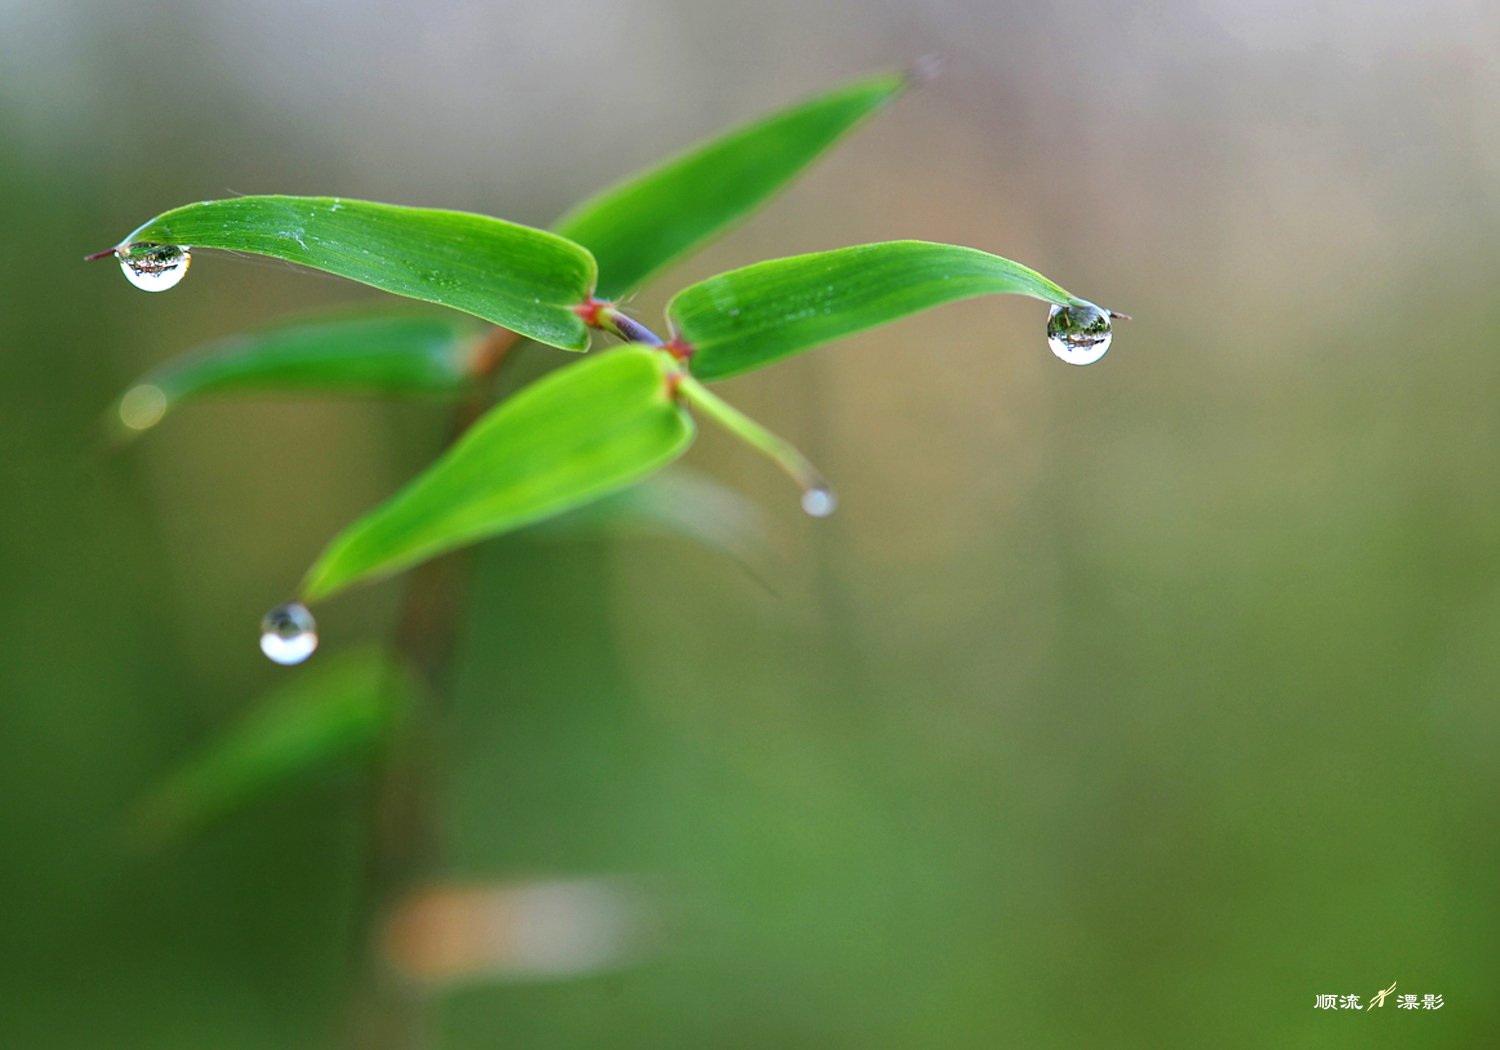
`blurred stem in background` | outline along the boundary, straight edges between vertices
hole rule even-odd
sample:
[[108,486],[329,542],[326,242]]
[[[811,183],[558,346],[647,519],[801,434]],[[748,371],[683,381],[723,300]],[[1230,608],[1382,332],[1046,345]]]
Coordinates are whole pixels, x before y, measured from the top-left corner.
[[[452,690],[453,657],[473,563],[472,549],[465,547],[429,561],[414,569],[404,595],[392,646],[399,660],[421,678],[417,699],[375,772],[369,793],[362,898],[351,943],[353,979],[347,1010],[347,1039],[350,1050],[419,1050],[428,1045],[429,1003],[422,990],[392,970],[380,949],[381,929],[403,897],[435,872],[441,857],[436,773],[440,757],[437,731]],[[519,338],[498,326],[485,339],[480,386],[455,406],[442,448],[450,447],[487,409],[488,394]]]

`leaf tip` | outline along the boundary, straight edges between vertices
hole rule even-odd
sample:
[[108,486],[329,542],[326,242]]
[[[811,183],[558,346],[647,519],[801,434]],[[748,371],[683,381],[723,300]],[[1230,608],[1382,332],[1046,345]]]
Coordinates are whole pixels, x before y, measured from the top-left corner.
[[329,563],[329,553],[326,549],[308,570],[296,590],[296,600],[305,606],[311,605],[332,596],[340,588],[337,580],[330,580]]

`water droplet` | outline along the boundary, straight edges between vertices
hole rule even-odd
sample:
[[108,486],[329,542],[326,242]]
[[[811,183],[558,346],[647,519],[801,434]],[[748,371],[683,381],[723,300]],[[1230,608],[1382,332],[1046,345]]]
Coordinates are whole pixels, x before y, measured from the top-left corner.
[[805,490],[801,498],[801,506],[808,515],[819,518],[827,517],[833,513],[837,506],[837,499],[832,489],[825,485],[820,484]]
[[116,250],[124,275],[136,287],[146,291],[157,292],[166,290],[176,285],[185,274],[190,264],[191,256],[187,249],[180,246],[137,243]]
[[141,384],[129,389],[121,399],[118,410],[122,422],[128,427],[135,430],[145,430],[155,425],[164,415],[168,406],[167,396],[159,387],[151,384]]
[[1088,365],[1102,357],[1109,348],[1112,336],[1110,314],[1090,303],[1078,302],[1065,306],[1052,305],[1047,330],[1049,347],[1059,359],[1073,365]]
[[260,646],[267,657],[278,664],[289,665],[301,663],[316,649],[318,642],[315,619],[304,605],[294,602],[281,605],[271,610],[262,620]]
[[930,82],[942,74],[944,63],[942,56],[935,54],[928,54],[913,61],[907,68],[907,77],[909,82],[914,85],[920,85]]

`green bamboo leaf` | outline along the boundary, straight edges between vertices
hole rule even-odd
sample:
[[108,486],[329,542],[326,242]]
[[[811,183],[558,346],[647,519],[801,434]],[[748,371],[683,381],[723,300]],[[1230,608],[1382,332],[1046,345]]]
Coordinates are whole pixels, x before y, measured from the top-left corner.
[[750,566],[761,566],[773,560],[766,518],[760,507],[740,493],[702,473],[680,465],[672,467],[626,489],[530,527],[522,534],[531,540],[548,541],[598,537],[667,536],[684,538]]
[[725,273],[681,290],[668,304],[667,315],[675,336],[692,348],[691,373],[704,380],[717,380],[737,375],[836,339],[948,302],[987,294],[1008,293],[1026,295],[1059,305],[1081,302],[1047,278],[1017,263],[971,248],[917,241],[898,241],[865,245],[768,261]]
[[173,772],[144,800],[136,813],[136,828],[153,842],[179,838],[243,808],[317,770],[363,758],[383,743],[410,705],[416,686],[384,653],[372,648],[349,651],[297,675],[291,682],[266,694],[230,731]]
[[114,417],[131,433],[155,426],[168,411],[186,400],[212,393],[259,390],[402,396],[450,394],[468,387],[483,370],[486,344],[480,325],[460,316],[426,317],[405,314],[350,317],[276,326],[219,340],[165,364],[139,378],[114,405]]
[[573,308],[591,294],[597,272],[593,258],[584,248],[556,234],[473,213],[406,207],[332,197],[249,196],[191,204],[164,213],[134,231],[116,250],[128,266],[133,256],[145,266],[158,268],[151,246],[202,247],[262,254],[323,270],[407,297],[438,303],[481,317],[549,345],[574,350],[587,349],[588,330]]
[[911,81],[907,74],[895,73],[862,79],[717,137],[607,189],[574,208],[553,226],[559,233],[587,247],[600,263],[599,297],[617,299],[672,262],[731,227],[789,183],[841,137],[902,93]]
[[331,542],[303,580],[303,597],[310,601],[324,598],[356,582],[390,575],[443,552],[541,520],[629,485],[679,456],[693,439],[693,423],[667,388],[672,359],[661,351],[631,346],[593,357],[545,376],[487,413],[439,460],[392,499],[349,527]]

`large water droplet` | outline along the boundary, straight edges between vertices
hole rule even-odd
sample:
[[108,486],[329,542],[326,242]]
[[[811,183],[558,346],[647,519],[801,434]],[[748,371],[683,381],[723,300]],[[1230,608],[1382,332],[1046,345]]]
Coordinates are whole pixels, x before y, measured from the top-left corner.
[[289,665],[301,663],[315,650],[318,644],[315,621],[308,609],[300,603],[292,602],[273,608],[262,620],[260,646],[267,657],[278,664]]
[[1110,314],[1089,303],[1077,302],[1066,306],[1052,305],[1047,330],[1049,347],[1058,358],[1070,364],[1079,365],[1091,364],[1101,358],[1109,348],[1112,336]]
[[164,291],[176,285],[185,274],[190,264],[191,256],[187,249],[180,246],[137,243],[116,250],[124,275],[135,287],[152,292]]
[[826,485],[819,484],[805,490],[801,498],[801,506],[808,515],[819,518],[827,517],[833,513],[837,506],[837,498],[832,489]]

